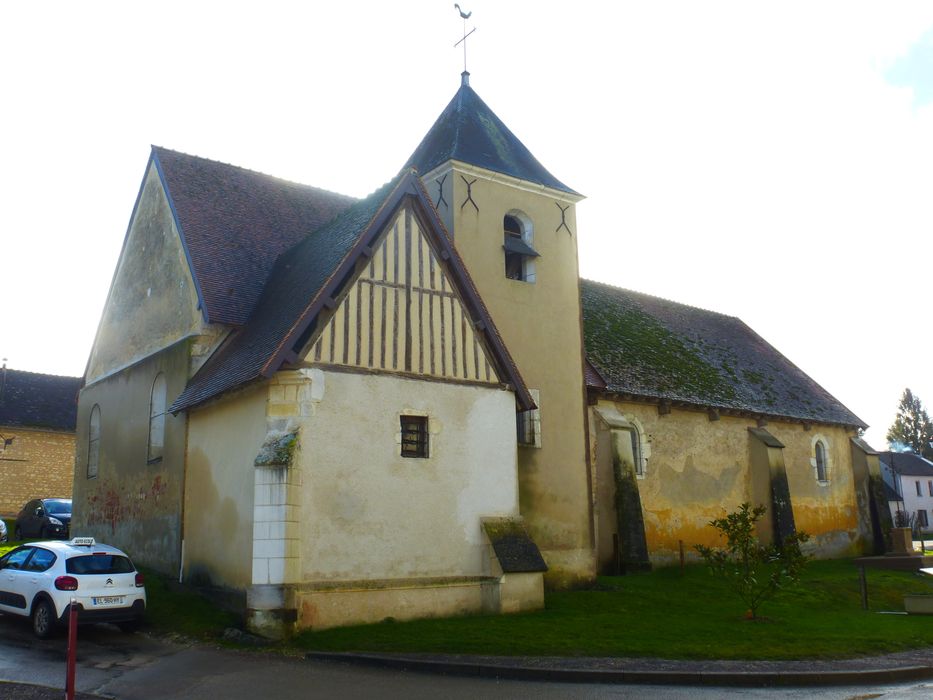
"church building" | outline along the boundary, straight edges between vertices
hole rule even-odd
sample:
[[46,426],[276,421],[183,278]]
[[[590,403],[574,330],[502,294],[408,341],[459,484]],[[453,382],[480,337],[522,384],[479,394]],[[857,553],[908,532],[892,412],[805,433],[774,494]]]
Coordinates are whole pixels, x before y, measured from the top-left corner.
[[598,572],[615,573],[671,562],[683,547],[716,542],[708,521],[748,500],[770,507],[761,535],[779,538],[799,527],[814,536],[814,553],[830,557],[874,547],[884,524],[873,505],[879,475],[877,457],[857,436],[862,422],[739,320],[578,278],[576,207],[582,196],[552,175],[478,96],[464,72],[461,86],[396,177],[362,200],[153,146],[90,358],[79,403],[73,529],[127,549],[140,562],[197,584],[225,589],[241,596],[250,628],[274,636],[302,628],[480,612],[513,612],[541,607],[544,589],[589,585]]

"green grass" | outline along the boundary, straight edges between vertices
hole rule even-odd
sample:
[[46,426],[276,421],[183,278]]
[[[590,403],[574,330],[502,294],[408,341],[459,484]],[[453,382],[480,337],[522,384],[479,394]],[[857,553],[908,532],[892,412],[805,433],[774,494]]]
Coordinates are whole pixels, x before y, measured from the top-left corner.
[[148,570],[144,570],[147,596],[146,629],[157,634],[169,634],[204,640],[220,638],[227,627],[237,627],[239,622],[234,614],[220,609],[203,596],[189,588],[177,585],[166,577]]
[[[547,594],[545,610],[535,613],[397,622],[300,633],[284,647],[293,650],[456,653],[500,655],[617,656],[650,656],[666,658],[780,659],[849,657],[890,652],[933,645],[933,617],[884,614],[879,611],[902,611],[904,593],[933,593],[933,578],[911,573],[868,570],[870,611],[861,611],[857,568],[848,561],[811,562],[800,585],[784,591],[761,608],[762,622],[746,621],[741,602],[702,566],[689,566],[682,575],[677,568],[661,569],[648,574],[600,578],[596,589]],[[227,627],[238,627],[238,619],[195,592],[153,572],[145,570],[148,605],[146,628],[153,633],[216,641]],[[14,545],[0,546],[1,553]]]
[[903,593],[933,593],[933,584],[912,573],[868,571],[871,611],[861,611],[857,569],[848,561],[812,562],[800,585],[762,606],[763,621],[746,621],[741,603],[701,566],[688,567],[683,575],[675,568],[625,577],[601,578],[598,590],[550,593],[545,611],[511,616],[485,616],[380,624],[302,633],[291,644],[307,650],[465,653],[503,655],[646,656],[673,658],[781,659],[851,657],[933,645],[933,619],[926,617],[878,614],[878,610],[903,611]]

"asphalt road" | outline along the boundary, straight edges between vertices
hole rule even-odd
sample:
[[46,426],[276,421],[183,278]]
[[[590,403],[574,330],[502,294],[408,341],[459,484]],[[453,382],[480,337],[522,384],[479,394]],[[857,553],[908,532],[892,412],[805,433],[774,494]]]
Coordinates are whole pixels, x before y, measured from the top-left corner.
[[[933,683],[913,683],[880,687],[762,689],[572,684],[508,681],[428,675],[282,657],[260,652],[236,652],[204,646],[194,646],[153,639],[143,634],[122,635],[115,627],[101,625],[79,629],[77,690],[125,700],[174,699],[256,700],[266,698],[277,700],[312,700],[320,698],[382,698],[476,700],[480,698],[534,698],[541,700],[607,698],[661,698],[675,700],[690,698],[811,698],[831,700],[866,700],[873,698],[918,700],[933,697]],[[63,636],[45,642],[34,639],[28,624],[14,618],[0,616],[0,680],[64,688],[66,642]],[[0,698],[13,697],[14,687],[0,683]]]

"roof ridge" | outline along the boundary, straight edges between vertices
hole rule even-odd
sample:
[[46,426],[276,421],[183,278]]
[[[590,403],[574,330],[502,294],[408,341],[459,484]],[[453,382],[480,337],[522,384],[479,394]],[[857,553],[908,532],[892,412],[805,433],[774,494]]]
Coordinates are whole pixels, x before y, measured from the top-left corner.
[[68,375],[48,373],[36,372],[25,370],[20,370],[9,367],[4,367],[3,370],[10,373],[25,374],[42,377],[48,377],[66,379],[72,379],[80,381],[83,381],[83,376]]
[[220,165],[248,173],[268,178],[284,184],[308,189],[312,189],[323,193],[345,198],[349,200],[359,201],[360,198],[320,187],[284,178],[262,171],[249,168],[224,161],[210,158],[153,144],[150,145],[152,149],[175,154],[209,163]]
[[703,307],[678,301],[670,298],[635,290],[605,282],[580,277],[580,281],[583,282],[597,285],[647,298],[656,300],[699,311],[713,315],[738,321],[744,323],[739,316],[728,314]]

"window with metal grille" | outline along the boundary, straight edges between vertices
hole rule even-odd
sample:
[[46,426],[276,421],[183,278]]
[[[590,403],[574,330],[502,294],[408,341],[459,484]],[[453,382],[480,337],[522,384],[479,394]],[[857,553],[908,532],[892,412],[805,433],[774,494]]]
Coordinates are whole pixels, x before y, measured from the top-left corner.
[[925,528],[929,527],[928,515],[927,511],[923,509],[919,509],[917,512],[917,521],[919,526]]
[[429,454],[429,443],[428,420],[427,416],[419,416],[401,415],[400,419],[401,435],[401,456],[412,458],[427,458]]
[[530,388],[529,392],[538,408],[529,411],[517,412],[517,443],[522,446],[541,448],[541,433],[540,396],[539,390]]

